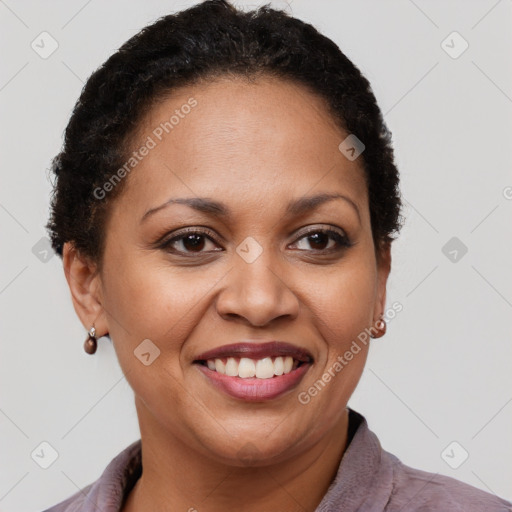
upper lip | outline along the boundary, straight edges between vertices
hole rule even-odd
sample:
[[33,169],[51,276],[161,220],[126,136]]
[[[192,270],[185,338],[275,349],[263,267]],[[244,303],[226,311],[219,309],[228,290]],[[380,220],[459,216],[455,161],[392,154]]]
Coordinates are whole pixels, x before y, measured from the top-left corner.
[[266,342],[240,342],[215,348],[200,354],[195,359],[195,361],[203,361],[211,359],[234,357],[239,358],[243,357],[255,359],[261,359],[267,357],[290,356],[299,361],[304,362],[312,362],[313,358],[310,352],[306,349],[287,342],[277,341],[268,341]]

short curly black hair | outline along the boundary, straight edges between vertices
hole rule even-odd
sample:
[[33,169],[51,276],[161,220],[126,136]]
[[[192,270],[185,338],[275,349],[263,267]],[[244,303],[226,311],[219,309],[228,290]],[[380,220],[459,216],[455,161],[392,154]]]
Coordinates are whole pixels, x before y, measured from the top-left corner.
[[144,115],[153,104],[176,88],[225,75],[252,77],[266,75],[289,80],[302,85],[325,100],[328,110],[340,127],[349,134],[353,134],[364,143],[363,163],[368,192],[372,234],[377,252],[383,243],[389,243],[400,230],[402,221],[398,171],[395,165],[390,135],[368,81],[332,40],[322,35],[311,25],[267,5],[252,11],[239,10],[225,0],[207,0],[180,12],[160,18],[131,38],[89,77],[76,104],[66,129],[62,151],[53,158],[51,169],[55,176],[50,217],[46,226],[54,249],[62,258],[63,244],[69,240],[77,250],[101,267],[105,236],[104,229],[112,200],[122,192],[125,179],[100,201],[93,191],[105,184],[122,165],[130,151],[129,142]]

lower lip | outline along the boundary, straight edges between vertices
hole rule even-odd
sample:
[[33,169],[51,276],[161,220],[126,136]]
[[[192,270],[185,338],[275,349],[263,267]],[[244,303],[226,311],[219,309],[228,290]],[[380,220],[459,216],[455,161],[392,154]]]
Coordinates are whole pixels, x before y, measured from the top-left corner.
[[234,377],[225,375],[209,369],[208,367],[201,364],[196,364],[200,371],[219,389],[233,397],[247,401],[261,401],[273,399],[291,390],[297,386],[312,364],[304,363],[297,368],[286,374],[267,379]]

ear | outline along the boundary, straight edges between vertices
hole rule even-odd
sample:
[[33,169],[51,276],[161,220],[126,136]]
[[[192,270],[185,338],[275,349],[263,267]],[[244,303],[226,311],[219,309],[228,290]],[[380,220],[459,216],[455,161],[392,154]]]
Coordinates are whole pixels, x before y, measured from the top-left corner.
[[66,278],[72,296],[73,304],[75,310],[82,323],[87,331],[94,325],[95,326],[98,338],[108,333],[108,326],[104,309],[102,305],[101,284],[100,274],[96,265],[87,258],[81,255],[71,242],[66,242],[63,247],[63,265]]
[[377,253],[377,299],[375,303],[373,322],[375,322],[384,316],[386,305],[386,291],[387,281],[391,268],[391,243],[388,242],[381,244]]

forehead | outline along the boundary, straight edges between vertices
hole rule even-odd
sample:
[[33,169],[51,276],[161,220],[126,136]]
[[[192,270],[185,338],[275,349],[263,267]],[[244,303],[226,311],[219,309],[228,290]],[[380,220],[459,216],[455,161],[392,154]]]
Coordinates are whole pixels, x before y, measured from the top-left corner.
[[324,100],[299,84],[266,76],[250,82],[244,79],[223,78],[178,89],[152,107],[141,123],[131,145],[137,153],[144,146],[150,147],[130,174],[126,192],[132,207],[146,209],[173,196],[207,196],[227,201],[243,201],[243,205],[256,207],[315,192],[342,192],[352,196],[363,210],[366,206],[366,188],[361,159],[350,161],[339,151],[338,146],[347,136],[330,113]]

